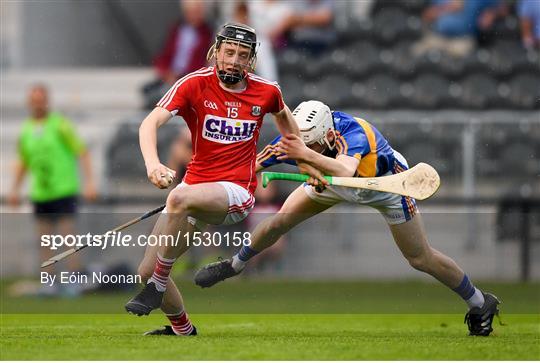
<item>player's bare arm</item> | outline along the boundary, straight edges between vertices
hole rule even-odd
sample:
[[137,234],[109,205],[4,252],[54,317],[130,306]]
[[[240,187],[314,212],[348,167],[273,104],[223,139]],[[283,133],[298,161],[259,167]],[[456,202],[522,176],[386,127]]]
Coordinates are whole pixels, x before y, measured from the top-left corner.
[[278,157],[278,160],[291,159],[300,160],[322,171],[327,175],[346,177],[354,176],[355,173],[359,164],[359,159],[345,155],[340,155],[335,159],[324,155],[306,146],[300,138],[294,135],[287,135],[277,144],[276,149],[284,155]]
[[300,135],[300,131],[297,124],[294,119],[289,108],[285,105],[283,109],[277,113],[273,113],[275,123],[281,135],[287,135],[289,134]]
[[94,201],[97,197],[97,189],[94,176],[92,165],[92,159],[89,151],[86,149],[80,154],[79,159],[80,164],[83,170],[85,183],[83,193],[84,198],[89,201]]
[[172,183],[172,179],[169,176],[175,177],[176,173],[175,171],[167,167],[160,162],[157,150],[157,132],[158,128],[167,122],[172,116],[168,110],[157,106],[143,121],[139,129],[139,139],[141,150],[146,165],[148,179],[157,187],[161,189],[165,189]]
[[8,204],[14,207],[19,205],[20,201],[19,192],[24,180],[27,170],[26,166],[24,164],[21,160],[18,160],[15,167],[15,176],[13,185],[10,193],[8,197]]

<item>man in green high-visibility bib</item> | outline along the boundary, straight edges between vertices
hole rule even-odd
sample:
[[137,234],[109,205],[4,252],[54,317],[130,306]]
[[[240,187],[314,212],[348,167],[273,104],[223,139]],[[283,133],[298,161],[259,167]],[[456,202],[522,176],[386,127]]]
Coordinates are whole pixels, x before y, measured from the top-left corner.
[[[30,199],[34,207],[34,212],[37,219],[39,235],[58,233],[64,235],[73,233],[73,217],[77,210],[77,200],[80,193],[80,183],[78,169],[78,160],[81,164],[85,179],[83,195],[86,200],[94,200],[97,194],[91,164],[91,157],[85,145],[76,133],[72,123],[58,113],[49,111],[49,100],[47,88],[42,84],[31,86],[28,96],[28,104],[30,116],[23,124],[22,129],[18,142],[18,158],[15,173],[15,179],[8,200],[11,206],[17,206],[20,202],[20,188],[27,173],[30,177]],[[46,260],[55,252],[45,247],[41,249],[41,260]],[[72,258],[70,269],[77,269],[78,261]]]

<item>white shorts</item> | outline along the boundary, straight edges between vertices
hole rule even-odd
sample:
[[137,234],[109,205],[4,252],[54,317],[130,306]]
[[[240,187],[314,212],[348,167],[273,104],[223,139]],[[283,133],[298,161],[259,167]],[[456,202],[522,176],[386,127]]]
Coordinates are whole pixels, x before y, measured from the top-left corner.
[[[223,186],[227,192],[229,204],[228,214],[227,215],[222,223],[224,225],[230,225],[238,223],[245,219],[253,208],[255,201],[255,197],[244,188],[232,182],[221,181],[217,183]],[[203,229],[207,224],[192,217],[188,216],[188,222],[200,229]],[[181,188],[188,185],[184,181],[175,188]],[[167,213],[165,208],[162,213]]]
[[[328,187],[320,193],[316,191],[314,187],[304,184],[304,189],[309,197],[316,202],[327,205],[334,205],[343,202],[349,202],[357,204],[370,206],[378,210],[390,225],[401,224],[411,219],[417,212],[416,202],[413,198],[401,196],[397,194],[374,191],[363,189],[335,186]],[[396,174],[408,169],[408,164],[404,157],[398,152],[394,150],[395,161],[393,170],[390,171],[384,176]]]

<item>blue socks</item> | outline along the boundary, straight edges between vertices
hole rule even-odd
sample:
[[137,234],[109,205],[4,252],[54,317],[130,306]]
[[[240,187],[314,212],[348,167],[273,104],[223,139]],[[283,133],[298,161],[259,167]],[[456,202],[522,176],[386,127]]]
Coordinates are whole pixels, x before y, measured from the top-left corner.
[[234,270],[238,272],[244,269],[245,265],[246,265],[247,261],[259,253],[259,251],[256,251],[252,249],[248,246],[243,246],[238,253],[234,256],[233,257],[232,262],[232,266]]
[[463,300],[465,300],[469,307],[469,308],[478,307],[482,307],[484,303],[484,297],[481,291],[474,286],[470,281],[467,275],[465,274],[459,286],[453,289],[457,294],[461,296]]

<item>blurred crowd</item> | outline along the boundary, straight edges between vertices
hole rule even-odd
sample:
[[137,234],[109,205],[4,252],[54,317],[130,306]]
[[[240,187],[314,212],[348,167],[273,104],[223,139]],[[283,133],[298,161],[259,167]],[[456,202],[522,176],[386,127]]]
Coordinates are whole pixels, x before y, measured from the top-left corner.
[[[259,45],[256,74],[278,83],[280,71],[277,60],[280,54],[290,48],[310,57],[320,57],[339,41],[339,28],[347,27],[347,21],[353,19],[361,23],[368,23],[372,18],[374,8],[382,3],[392,5],[392,3],[372,0],[339,2],[328,0],[238,0],[209,2],[184,0],[179,3],[179,19],[172,24],[160,50],[153,60],[156,75],[156,79],[144,86],[145,108],[152,108],[161,96],[176,79],[207,65],[207,51],[213,41],[213,34],[219,26],[228,21],[242,22],[255,28],[258,34]],[[478,45],[486,45],[496,40],[499,29],[510,15],[518,18],[522,46],[529,50],[537,50],[540,46],[540,2],[536,0],[426,0],[421,15],[423,36],[410,47],[407,57],[417,58],[434,51],[458,59],[470,55]]]

